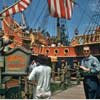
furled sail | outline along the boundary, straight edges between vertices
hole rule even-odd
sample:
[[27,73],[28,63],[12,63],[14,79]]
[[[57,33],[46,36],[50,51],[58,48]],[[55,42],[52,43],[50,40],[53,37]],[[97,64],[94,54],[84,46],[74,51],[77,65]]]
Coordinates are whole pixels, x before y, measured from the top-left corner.
[[51,16],[61,18],[71,19],[73,6],[74,4],[73,0],[48,0],[49,11],[50,11]]
[[6,17],[10,15],[12,15],[16,13],[24,11],[30,4],[32,0],[20,0],[11,6],[7,8],[6,8],[1,12],[0,13],[0,17],[3,18],[1,17]]

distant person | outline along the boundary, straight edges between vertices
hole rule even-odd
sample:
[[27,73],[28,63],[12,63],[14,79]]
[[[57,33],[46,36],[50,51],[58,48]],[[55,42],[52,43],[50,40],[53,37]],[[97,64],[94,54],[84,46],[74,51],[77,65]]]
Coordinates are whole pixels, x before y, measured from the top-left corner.
[[51,76],[51,67],[48,65],[50,65],[49,61],[51,60],[47,57],[42,55],[39,55],[37,59],[39,63],[39,66],[35,67],[30,74],[28,78],[29,80],[34,81],[34,82],[36,89],[33,93],[33,97],[34,95],[33,99],[49,99],[51,96],[50,84]]
[[67,71],[66,61],[64,59],[60,62],[62,62],[61,65],[61,73],[62,73],[61,77],[61,81],[60,86],[65,86],[66,85],[66,81]]
[[87,46],[83,47],[83,49],[84,57],[81,63],[81,66],[80,67],[83,72],[82,73],[82,74],[84,78],[83,82],[84,86],[85,93],[86,97],[86,99],[94,99],[98,98],[98,94],[97,94],[99,90],[100,87],[99,80],[97,77],[97,75],[100,70],[100,63],[97,58],[92,55],[91,56],[91,51],[89,46]]
[[56,63],[55,68],[55,72],[58,72],[58,70],[61,70],[62,62],[59,58],[58,61]]
[[70,86],[71,84],[71,67],[66,60],[66,78],[67,86]]

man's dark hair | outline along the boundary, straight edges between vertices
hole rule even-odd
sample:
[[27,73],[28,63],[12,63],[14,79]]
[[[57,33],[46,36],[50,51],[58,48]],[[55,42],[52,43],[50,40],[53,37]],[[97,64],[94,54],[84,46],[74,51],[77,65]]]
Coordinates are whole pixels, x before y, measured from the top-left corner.
[[47,56],[45,56],[41,54],[39,54],[37,58],[37,62],[38,62],[43,65],[50,65],[51,61],[51,59]]

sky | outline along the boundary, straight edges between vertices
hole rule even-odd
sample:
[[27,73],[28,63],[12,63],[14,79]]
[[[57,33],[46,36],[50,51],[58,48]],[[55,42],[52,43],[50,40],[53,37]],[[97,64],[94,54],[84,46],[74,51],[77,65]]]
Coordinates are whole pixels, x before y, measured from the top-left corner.
[[[39,27],[44,30],[49,32],[51,36],[55,36],[57,33],[57,27],[56,29],[57,22],[57,18],[51,17],[49,13],[48,7],[47,0],[32,0],[32,2],[29,6],[24,12],[26,21],[28,27],[34,29],[38,29],[38,27]],[[66,32],[64,33],[68,34],[70,40],[71,39],[74,37],[74,31],[77,27],[79,31],[79,34],[84,34],[84,33],[86,30],[88,26],[90,21],[91,21],[91,16],[94,14],[98,0],[76,0],[74,1],[78,4],[76,4],[73,9],[73,12],[71,20],[64,19],[60,19],[60,24],[64,24],[66,29]],[[13,4],[15,1],[19,1],[17,0],[0,0],[0,12],[2,11],[2,7],[5,5],[9,6]],[[14,19],[19,23],[23,22],[21,20],[21,14],[19,13],[14,15]],[[1,28],[1,24],[0,26]]]

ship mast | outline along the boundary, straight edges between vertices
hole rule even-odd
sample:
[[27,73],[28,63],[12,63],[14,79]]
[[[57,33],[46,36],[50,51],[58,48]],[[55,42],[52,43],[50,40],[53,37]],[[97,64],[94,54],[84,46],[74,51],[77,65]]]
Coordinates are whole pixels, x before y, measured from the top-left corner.
[[61,44],[65,46],[68,45],[69,45],[68,37],[68,33],[66,34],[65,35],[66,27],[65,29],[65,24],[63,22],[60,26],[60,21],[58,17],[57,19],[57,42],[61,42]]
[[21,16],[22,22],[21,27],[23,30],[27,28],[26,22],[24,14],[24,12],[21,12]]

